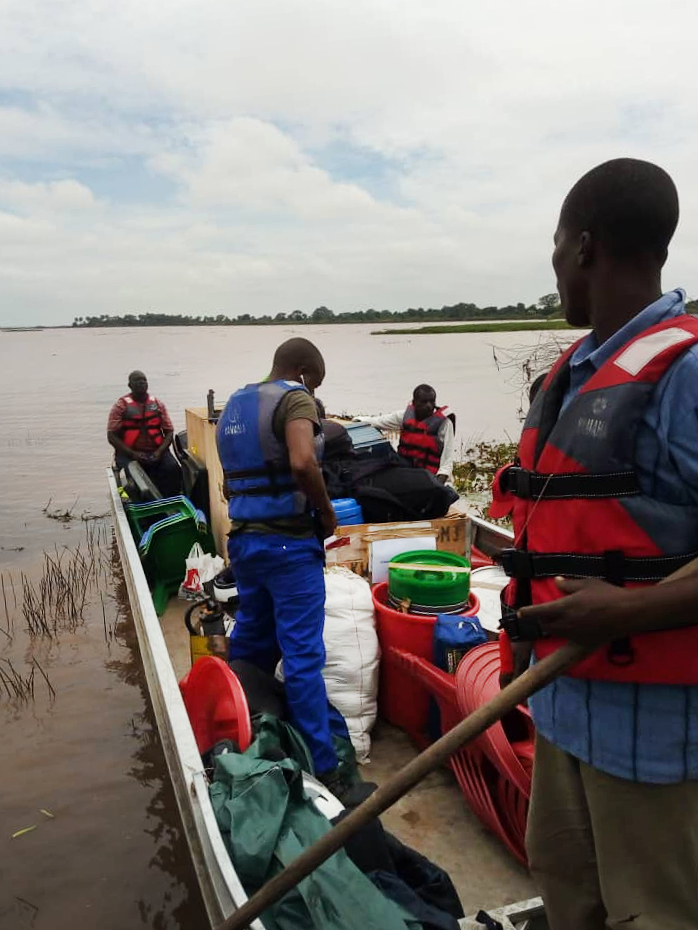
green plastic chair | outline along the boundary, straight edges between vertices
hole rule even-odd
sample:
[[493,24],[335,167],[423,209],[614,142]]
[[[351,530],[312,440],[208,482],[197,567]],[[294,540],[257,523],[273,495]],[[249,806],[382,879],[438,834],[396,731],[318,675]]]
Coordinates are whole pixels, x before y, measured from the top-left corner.
[[215,543],[205,520],[201,522],[202,513],[196,512],[200,515],[196,518],[186,513],[177,513],[165,517],[150,525],[141,538],[138,547],[145,574],[151,588],[154,605],[158,616],[162,615],[170,598],[176,594],[185,576],[186,560],[193,545],[198,542],[205,552],[215,553]]

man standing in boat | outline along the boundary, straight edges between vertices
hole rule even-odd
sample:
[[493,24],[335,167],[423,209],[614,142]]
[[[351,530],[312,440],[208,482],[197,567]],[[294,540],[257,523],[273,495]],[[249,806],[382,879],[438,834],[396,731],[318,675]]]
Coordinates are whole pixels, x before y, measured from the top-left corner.
[[325,377],[325,363],[317,347],[305,338],[293,338],[282,344],[275,352],[271,374],[265,381],[239,389],[229,399],[218,422],[217,438],[232,526],[228,549],[240,596],[240,607],[231,639],[230,658],[249,661],[272,674],[280,653],[283,658],[286,693],[292,720],[307,741],[318,777],[337,795],[345,789],[332,740],[332,730],[348,739],[345,721],[328,703],[322,672],[325,661],[323,638],[325,590],[323,545],[319,537],[327,538],[335,532],[336,522],[320,468],[323,444],[320,420],[313,395]]
[[453,476],[455,417],[446,407],[436,407],[436,390],[430,384],[420,384],[414,390],[412,400],[406,409],[378,416],[355,418],[360,421],[381,430],[400,433],[398,452],[403,459],[414,467],[425,469],[434,475],[442,484],[451,484]]
[[148,393],[148,382],[145,374],[139,370],[133,370],[128,377],[129,393],[120,398],[113,406],[110,412],[107,427],[107,440],[115,448],[115,460],[118,468],[123,468],[131,461],[138,462],[165,498],[181,493],[181,468],[169,449],[174,435],[173,425],[163,402]]
[[589,658],[529,700],[538,735],[526,846],[531,870],[541,889],[551,930],[602,930],[627,926],[642,930],[689,930],[698,926],[698,585],[695,576],[660,586],[655,582],[698,555],[698,320],[686,314],[683,291],[661,292],[661,272],[678,219],[678,196],[670,176],[654,164],[620,158],[592,169],[572,189],[562,205],[552,261],[567,322],[592,331],[568,350],[549,373],[528,414],[519,447],[519,460],[495,478],[493,516],[512,513],[516,548],[502,553],[510,577],[502,625],[513,641],[515,673],[526,667],[532,654],[542,658],[566,639],[598,647]]

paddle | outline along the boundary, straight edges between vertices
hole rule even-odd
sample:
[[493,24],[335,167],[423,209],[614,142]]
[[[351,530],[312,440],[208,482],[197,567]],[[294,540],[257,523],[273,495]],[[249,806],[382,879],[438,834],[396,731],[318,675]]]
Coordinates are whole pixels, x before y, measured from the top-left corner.
[[[461,747],[478,736],[528,698],[598,648],[567,643],[551,655],[538,662],[513,681],[486,704],[480,707],[400,770],[365,801],[254,894],[233,914],[219,926],[218,930],[243,930],[264,911],[300,882],[345,844],[355,832],[389,808],[431,772],[443,765]],[[698,573],[697,558],[658,583],[674,581]]]

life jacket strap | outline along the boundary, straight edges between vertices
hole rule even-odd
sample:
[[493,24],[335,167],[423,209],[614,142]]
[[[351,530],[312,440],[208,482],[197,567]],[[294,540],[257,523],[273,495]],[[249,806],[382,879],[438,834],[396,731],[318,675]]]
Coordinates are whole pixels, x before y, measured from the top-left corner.
[[[264,466],[260,468],[240,470],[224,470],[225,486],[225,495],[228,500],[238,497],[272,496],[277,497],[285,493],[297,491],[298,487],[290,471],[281,470],[272,462],[266,462]],[[237,489],[231,487],[229,482],[252,479],[265,478],[269,482],[262,485]]]
[[499,481],[501,492],[514,494],[518,498],[532,500],[578,499],[615,498],[640,494],[641,490],[635,472],[631,470],[600,474],[576,473],[548,474],[534,472],[519,466],[512,466],[502,472]]
[[515,548],[503,549],[500,554],[501,563],[507,575],[518,580],[530,580],[564,576],[580,578],[599,578],[618,585],[630,582],[655,582],[664,578],[698,556],[698,551],[683,555],[644,557],[627,557],[615,550],[598,554],[556,553],[537,553]]
[[224,479],[233,481],[249,479],[259,477],[264,477],[270,480],[277,480],[280,474],[287,474],[286,472],[282,472],[270,466],[266,466],[261,468],[242,470],[224,470]]
[[239,491],[227,489],[226,494],[227,499],[240,497],[259,496],[278,496],[283,493],[298,491],[297,485],[291,482],[281,483],[278,482],[273,485],[258,487],[249,487]]

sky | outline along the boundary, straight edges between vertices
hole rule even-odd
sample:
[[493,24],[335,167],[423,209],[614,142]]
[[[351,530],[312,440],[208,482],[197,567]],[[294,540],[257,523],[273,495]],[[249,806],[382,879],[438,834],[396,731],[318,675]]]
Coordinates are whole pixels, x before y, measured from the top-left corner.
[[698,73],[694,60],[698,8],[689,0],[590,0],[580,5],[554,0],[163,0],[2,0],[0,7],[0,325],[66,324],[76,316],[149,312],[273,315],[325,305],[336,311],[440,306],[464,301],[485,305],[533,302],[555,288],[550,262],[552,237],[563,196],[582,173],[610,157],[629,156],[657,161],[671,173],[679,188],[682,215],[664,281],[698,296]]

